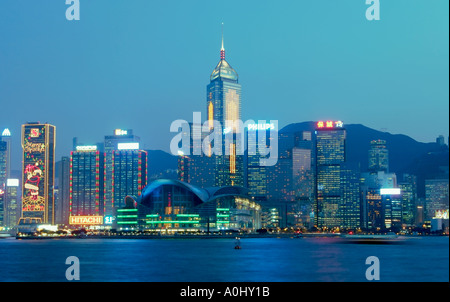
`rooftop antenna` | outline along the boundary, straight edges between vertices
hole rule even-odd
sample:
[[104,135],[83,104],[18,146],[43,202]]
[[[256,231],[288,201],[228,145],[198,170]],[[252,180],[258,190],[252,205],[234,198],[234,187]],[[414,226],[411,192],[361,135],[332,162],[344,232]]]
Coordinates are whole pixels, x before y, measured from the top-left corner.
[[220,54],[221,60],[224,60],[225,58],[224,40],[223,35],[223,21],[222,24],[222,44]]

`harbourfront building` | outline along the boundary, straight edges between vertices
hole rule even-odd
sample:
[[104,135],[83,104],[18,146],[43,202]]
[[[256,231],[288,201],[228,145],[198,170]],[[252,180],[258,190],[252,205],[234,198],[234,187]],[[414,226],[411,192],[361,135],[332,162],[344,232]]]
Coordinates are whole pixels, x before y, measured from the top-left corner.
[[56,164],[55,190],[56,216],[55,220],[57,224],[67,224],[69,220],[70,189],[70,156],[63,156]]
[[113,152],[118,150],[118,143],[140,143],[140,137],[134,135],[132,129],[115,129],[112,135],[106,135],[104,139],[104,150],[105,154],[104,163],[105,167],[104,184],[104,209],[105,215],[112,215],[114,210],[113,195]]
[[22,125],[22,139],[21,139],[23,151],[22,170],[23,175],[22,190],[22,218],[33,218],[37,221],[47,224],[55,224],[54,208],[55,210],[54,197],[55,149],[56,133],[56,129],[53,125],[36,122],[31,122],[26,124]]
[[117,210],[116,230],[136,230],[165,233],[184,232],[207,232],[233,230],[240,230],[253,231],[261,227],[261,206],[250,198],[246,189],[236,186],[201,188],[177,180],[162,179],[154,181],[144,188],[141,195],[137,197],[128,196],[124,207]]
[[19,179],[7,179],[6,185],[4,193],[4,209],[3,226],[7,228],[12,228],[16,226],[19,220],[21,212],[20,205],[20,183]]
[[3,183],[3,187],[5,186],[6,182],[7,179],[11,177],[11,134],[10,130],[7,128],[2,131],[2,133],[0,137],[0,189]]
[[80,216],[104,216],[104,153],[95,145],[83,146],[76,146],[76,150],[71,152],[70,163],[70,180],[69,184],[70,188],[69,201],[69,224],[76,224],[73,217]]
[[118,143],[118,150],[113,151],[112,162],[112,203],[115,208],[121,208],[125,206],[125,197],[129,195],[134,196],[139,196],[142,190],[147,184],[147,152],[139,149],[139,143]]

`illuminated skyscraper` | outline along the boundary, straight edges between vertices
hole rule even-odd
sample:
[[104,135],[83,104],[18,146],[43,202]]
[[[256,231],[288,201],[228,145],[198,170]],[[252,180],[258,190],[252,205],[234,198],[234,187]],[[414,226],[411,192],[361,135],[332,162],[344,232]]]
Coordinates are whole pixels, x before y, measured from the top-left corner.
[[2,133],[0,139],[0,183],[4,183],[5,182],[7,178],[11,177],[11,134],[10,130],[7,128],[2,131]]
[[69,220],[69,214],[70,192],[70,157],[64,156],[60,161],[56,163],[56,167],[55,188],[55,192],[57,189],[56,200],[56,220],[55,218],[57,224],[67,224]]
[[[207,117],[210,129],[214,127],[213,121],[217,121],[222,127],[221,131],[228,134],[228,136],[223,135],[222,150],[222,155],[213,155],[215,159],[215,186],[244,186],[244,166],[243,155],[239,151],[242,145],[243,141],[238,139],[243,133],[244,129],[238,126],[234,127],[236,122],[241,121],[241,86],[238,82],[238,74],[225,59],[225,52],[222,34],[222,45],[220,53],[220,60],[210,76],[210,84],[207,85]],[[232,139],[225,140],[226,137],[232,137]],[[227,121],[234,124],[230,124]]]
[[267,155],[262,153],[267,151],[270,152],[271,142],[276,134],[278,136],[278,131],[273,124],[268,123],[262,124],[250,124],[245,128],[247,145],[246,152],[246,173],[243,174],[246,176],[246,186],[249,191],[249,195],[258,200],[262,200],[266,199],[269,192],[268,187],[268,174],[272,170],[260,163],[262,158],[267,158]]
[[8,179],[6,185],[4,203],[5,203],[4,210],[5,208],[4,217],[4,226],[10,228],[14,227],[18,222],[20,215],[20,198],[19,183],[19,179]]
[[[178,179],[180,180],[203,188],[215,186],[215,158],[209,154],[202,153],[201,141],[209,134],[201,131],[202,124],[189,123],[189,133],[183,133],[183,136],[189,137],[189,154],[185,154],[180,151],[178,155]],[[201,144],[194,144],[194,140],[199,140]]]
[[386,147],[386,141],[382,140],[373,140],[370,142],[369,157],[369,171],[374,172],[383,171],[388,173],[389,167],[389,153]]
[[104,181],[105,185],[104,194],[104,207],[105,215],[112,215],[114,206],[113,201],[113,162],[112,160],[113,156],[113,152],[118,149],[118,143],[138,143],[141,139],[133,134],[131,129],[127,130],[119,129],[115,129],[113,135],[109,135],[105,136],[104,142],[105,162],[105,170]]
[[23,124],[22,129],[23,166],[22,173],[23,173],[22,194],[22,218],[38,218],[43,223],[54,224],[54,183],[55,163],[54,158],[55,150],[56,130],[55,126],[48,124],[42,124],[38,122]]
[[[104,191],[104,153],[95,145],[91,146],[77,146],[75,151],[71,151],[70,166],[70,175],[69,216],[103,216],[104,212],[104,201],[103,197]],[[64,223],[68,223],[66,220]]]
[[8,146],[6,142],[0,140],[0,189],[4,190],[5,185],[7,177],[8,163]]
[[141,194],[142,190],[147,184],[147,152],[139,149],[139,143],[118,143],[118,150],[113,151],[113,155],[112,159],[113,165],[113,169],[112,173],[113,177],[113,184],[112,201],[115,208],[121,208],[125,206],[125,196],[133,196],[137,197]]
[[399,182],[399,186],[401,190],[402,194],[401,199],[402,197],[402,224],[407,226],[411,226],[415,225],[416,218],[417,196],[417,180],[416,176],[408,174],[404,174],[401,182]]
[[342,122],[336,122],[329,121],[325,122],[318,122],[316,130],[316,188],[315,217],[317,227],[321,228],[323,227],[332,228],[342,226],[343,221],[342,214],[341,168],[346,159],[345,145],[346,137],[346,131],[343,127]]

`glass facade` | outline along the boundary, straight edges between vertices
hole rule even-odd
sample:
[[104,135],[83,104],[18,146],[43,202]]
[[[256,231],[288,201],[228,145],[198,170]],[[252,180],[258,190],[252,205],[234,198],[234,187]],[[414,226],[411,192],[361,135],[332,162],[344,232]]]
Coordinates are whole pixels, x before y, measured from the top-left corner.
[[214,126],[213,121],[219,122],[222,128],[221,132],[225,129],[230,129],[230,135],[222,135],[222,155],[212,155],[215,160],[215,186],[244,186],[244,156],[238,151],[244,142],[240,140],[239,136],[243,134],[244,129],[240,129],[240,127],[231,125],[227,122],[235,123],[241,121],[241,86],[238,82],[238,75],[225,59],[225,52],[223,48],[221,51],[221,58],[210,77],[210,84],[207,85],[207,104],[206,104],[210,129]]
[[131,129],[125,130],[119,129],[115,129],[113,135],[109,135],[105,136],[104,143],[105,159],[104,157],[105,170],[104,181],[105,185],[104,196],[104,209],[105,215],[111,215],[115,206],[113,202],[113,162],[112,160],[113,156],[113,152],[118,149],[118,143],[130,143],[139,142],[140,138],[134,135]]
[[4,226],[10,228],[16,226],[20,217],[20,200],[19,183],[19,179],[8,179],[5,192],[4,199],[4,210],[5,208],[4,217]]
[[324,227],[329,228],[341,227],[343,222],[342,209],[341,171],[341,167],[345,160],[345,149],[346,131],[342,128],[336,128],[326,129],[322,128],[316,130],[316,146],[315,150],[316,158],[316,191],[315,216],[317,227],[322,228]]
[[114,150],[112,159],[113,165],[112,176],[113,182],[112,201],[116,208],[120,208],[125,206],[125,197],[129,195],[134,196],[139,196],[147,183],[147,152],[142,150]]
[[71,153],[70,164],[70,184],[69,207],[70,216],[93,216],[104,215],[104,200],[103,196],[104,188],[104,165],[104,153],[97,150],[98,151],[74,151]]
[[386,147],[386,141],[382,140],[373,140],[370,142],[369,157],[369,171],[375,172],[380,171],[388,172],[389,168],[389,153]]

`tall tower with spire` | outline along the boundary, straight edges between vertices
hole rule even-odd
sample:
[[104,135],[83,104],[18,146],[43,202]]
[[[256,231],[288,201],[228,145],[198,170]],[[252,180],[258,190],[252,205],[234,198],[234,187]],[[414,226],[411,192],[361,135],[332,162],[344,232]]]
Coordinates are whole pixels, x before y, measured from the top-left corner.
[[223,32],[223,23],[222,25],[222,43],[220,53],[220,60],[214,69],[210,76],[210,82],[207,86],[207,117],[210,129],[214,128],[214,121],[219,122],[223,129],[223,133],[227,133],[228,137],[232,134],[233,139],[227,141],[223,134],[222,147],[222,155],[213,155],[215,158],[215,186],[244,186],[244,171],[243,156],[238,152],[239,144],[237,138],[243,130],[238,127],[233,127],[233,122],[236,126],[241,119],[241,86],[238,81],[238,74],[227,61],[225,55]]

